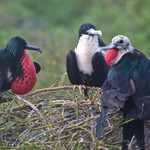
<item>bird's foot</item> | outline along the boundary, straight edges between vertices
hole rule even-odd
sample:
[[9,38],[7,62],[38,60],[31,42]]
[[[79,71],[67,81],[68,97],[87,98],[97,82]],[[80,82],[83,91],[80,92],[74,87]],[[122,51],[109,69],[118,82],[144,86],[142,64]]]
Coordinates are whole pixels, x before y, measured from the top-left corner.
[[80,84],[81,85],[75,85],[73,86],[73,90],[75,90],[75,88],[79,88],[80,94],[81,96],[82,94],[82,89],[85,89],[85,86]]
[[97,92],[97,96],[99,96],[101,91],[101,88],[98,88]]

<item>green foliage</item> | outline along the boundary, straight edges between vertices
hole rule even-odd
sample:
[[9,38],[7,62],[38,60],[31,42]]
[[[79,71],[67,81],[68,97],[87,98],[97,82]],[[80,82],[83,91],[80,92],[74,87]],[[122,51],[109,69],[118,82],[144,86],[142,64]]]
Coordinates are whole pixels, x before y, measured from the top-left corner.
[[39,46],[43,49],[43,54],[41,55],[37,53],[29,52],[31,58],[37,61],[41,64],[42,70],[39,74],[37,83],[35,88],[40,88],[49,87],[53,83],[59,80],[66,69],[65,65],[66,61],[66,54],[69,49],[74,49],[78,40],[78,30],[81,24],[86,22],[90,22],[96,25],[96,29],[101,29],[103,32],[103,37],[102,37],[106,44],[110,44],[112,37],[118,34],[123,34],[129,37],[133,46],[141,51],[147,55],[150,55],[150,43],[149,45],[150,37],[150,30],[149,26],[150,22],[150,10],[149,8],[150,4],[150,0],[133,0],[135,1],[127,0],[107,0],[109,1],[103,0],[67,0],[46,0],[42,1],[34,0],[26,1],[28,0],[1,0],[0,11],[1,20],[0,23],[0,47],[5,47],[9,39],[15,36],[20,36],[24,38],[29,44]]
[[3,120],[0,120],[0,125],[4,124],[3,123]]
[[10,126],[5,125],[7,126],[3,127],[7,130],[11,130],[13,128]]

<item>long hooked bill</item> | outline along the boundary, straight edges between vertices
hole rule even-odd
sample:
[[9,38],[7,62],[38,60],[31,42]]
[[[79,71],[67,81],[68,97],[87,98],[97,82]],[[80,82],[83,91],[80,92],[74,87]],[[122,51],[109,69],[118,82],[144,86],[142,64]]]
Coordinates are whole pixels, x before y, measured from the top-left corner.
[[91,28],[92,29],[87,30],[88,33],[92,35],[98,35],[102,36],[102,31],[100,30],[95,30]]
[[101,51],[107,51],[108,50],[117,48],[118,44],[116,43],[111,43],[110,45],[106,46],[100,48]]
[[25,49],[38,51],[41,53],[42,53],[42,49],[39,47],[33,46],[26,44]]

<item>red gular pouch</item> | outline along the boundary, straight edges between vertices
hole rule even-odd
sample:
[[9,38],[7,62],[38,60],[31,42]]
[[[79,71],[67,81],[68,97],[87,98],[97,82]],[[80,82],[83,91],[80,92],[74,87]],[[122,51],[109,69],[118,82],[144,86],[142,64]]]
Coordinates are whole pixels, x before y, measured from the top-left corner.
[[105,57],[106,62],[109,67],[111,67],[115,64],[113,64],[113,60],[117,57],[119,50],[117,49],[109,49],[111,50],[107,50]]
[[23,73],[14,80],[11,86],[11,88],[12,92],[16,94],[21,95],[28,93],[34,86],[36,82],[36,72],[35,67],[33,62],[24,50],[24,54],[22,58],[21,57],[21,62]]

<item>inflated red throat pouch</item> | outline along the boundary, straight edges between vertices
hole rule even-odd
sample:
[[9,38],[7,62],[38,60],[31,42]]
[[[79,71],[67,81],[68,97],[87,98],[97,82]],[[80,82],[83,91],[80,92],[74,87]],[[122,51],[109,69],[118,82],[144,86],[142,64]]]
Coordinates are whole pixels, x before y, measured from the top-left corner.
[[21,95],[28,93],[34,86],[36,82],[36,72],[35,67],[33,62],[26,52],[24,50],[24,54],[22,58],[20,59],[22,59],[21,63],[23,71],[23,73],[14,80],[11,86],[11,88],[12,92],[16,94]]
[[109,67],[112,67],[113,66],[112,61],[113,60],[117,57],[119,50],[115,49],[109,49],[111,50],[107,50],[105,57],[106,62]]

